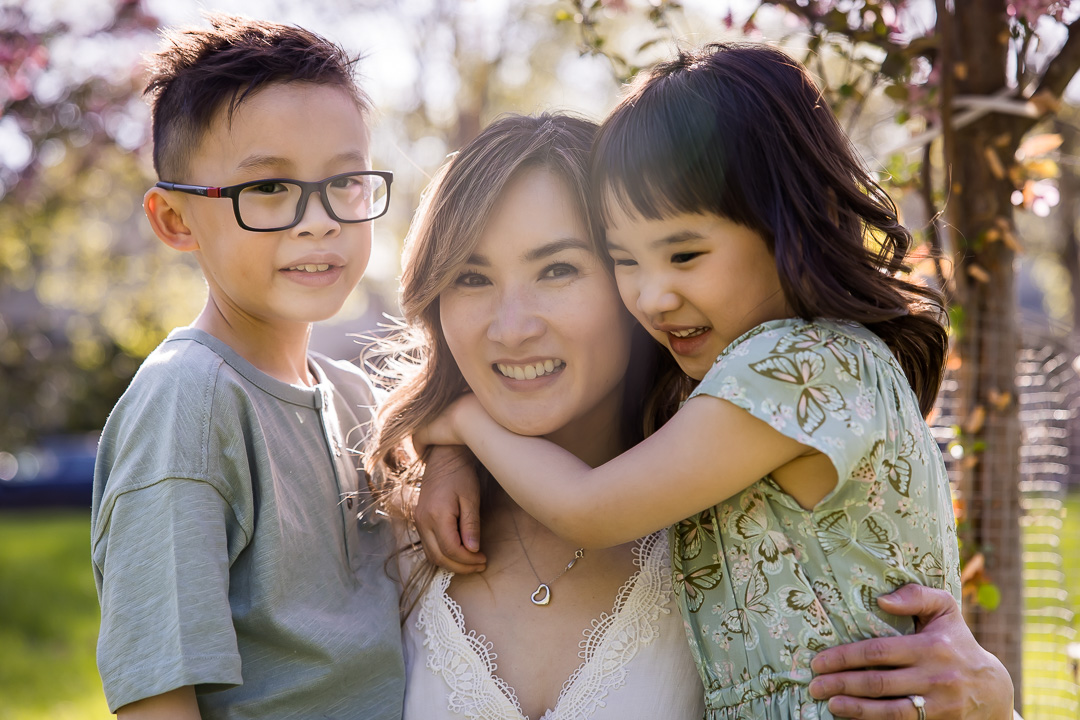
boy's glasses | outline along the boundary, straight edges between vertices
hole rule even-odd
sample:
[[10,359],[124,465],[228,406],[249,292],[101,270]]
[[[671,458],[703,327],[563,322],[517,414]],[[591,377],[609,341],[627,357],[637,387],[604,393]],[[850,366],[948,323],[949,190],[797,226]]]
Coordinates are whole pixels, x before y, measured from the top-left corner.
[[250,231],[269,232],[289,229],[300,223],[311,193],[318,193],[324,208],[330,217],[340,223],[357,223],[372,220],[385,214],[388,208],[393,173],[388,171],[360,171],[339,174],[317,182],[308,182],[283,178],[258,180],[225,187],[198,186],[166,182],[155,183],[158,188],[213,198],[232,198],[235,218],[242,229]]

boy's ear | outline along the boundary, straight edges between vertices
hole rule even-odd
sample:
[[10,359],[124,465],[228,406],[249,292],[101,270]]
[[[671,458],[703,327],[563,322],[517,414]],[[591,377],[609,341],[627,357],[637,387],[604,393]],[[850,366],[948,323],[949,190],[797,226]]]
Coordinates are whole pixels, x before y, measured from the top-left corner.
[[143,208],[154,232],[162,242],[176,250],[187,252],[198,250],[200,245],[185,222],[180,211],[180,207],[172,202],[169,192],[153,186],[144,196]]

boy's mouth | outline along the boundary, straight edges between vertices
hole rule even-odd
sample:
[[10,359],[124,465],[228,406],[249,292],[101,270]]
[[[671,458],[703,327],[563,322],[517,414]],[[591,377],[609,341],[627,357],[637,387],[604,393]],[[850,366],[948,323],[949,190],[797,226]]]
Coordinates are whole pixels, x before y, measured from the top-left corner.
[[310,273],[325,272],[332,266],[328,264],[303,264],[285,268],[288,271],[298,271]]

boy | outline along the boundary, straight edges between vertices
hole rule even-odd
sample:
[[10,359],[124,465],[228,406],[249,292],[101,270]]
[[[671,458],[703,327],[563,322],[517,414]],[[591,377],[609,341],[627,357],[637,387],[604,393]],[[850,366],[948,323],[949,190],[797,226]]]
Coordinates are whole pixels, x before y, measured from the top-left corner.
[[92,552],[102,617],[97,657],[109,706],[122,718],[401,718],[403,677],[396,586],[384,571],[389,531],[367,511],[357,522],[366,488],[355,454],[373,397],[364,379],[351,365],[308,354],[310,323],[334,315],[363,274],[371,250],[371,220],[385,212],[391,175],[371,172],[366,98],[352,80],[351,61],[339,47],[303,29],[213,14],[210,29],[167,32],[148,87],[153,107],[154,164],[162,181],[145,195],[144,208],[156,235],[170,248],[195,254],[210,290],[205,306],[191,327],[175,330],[147,359],[107,421],[98,452],[92,519]]

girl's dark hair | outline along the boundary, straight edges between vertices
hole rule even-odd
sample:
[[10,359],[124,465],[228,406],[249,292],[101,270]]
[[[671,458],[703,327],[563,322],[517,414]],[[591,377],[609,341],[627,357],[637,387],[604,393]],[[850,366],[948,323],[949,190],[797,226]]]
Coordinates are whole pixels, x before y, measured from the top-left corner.
[[[772,252],[787,302],[800,318],[842,318],[863,324],[884,340],[901,364],[925,414],[932,408],[942,377],[948,347],[947,318],[940,293],[900,277],[913,239],[899,222],[895,206],[882,188],[871,178],[805,68],[784,53],[764,45],[712,44],[699,51],[682,51],[675,60],[660,64],[635,84],[602,126],[593,151],[592,169],[601,217],[608,220],[613,202],[627,212],[652,220],[683,213],[712,213],[759,232]],[[684,391],[686,380],[674,372],[658,395],[661,406]]]
[[219,109],[226,108],[229,120],[243,101],[259,90],[275,82],[305,82],[338,87],[348,93],[363,114],[370,113],[370,101],[354,79],[353,70],[356,60],[338,45],[303,28],[219,13],[208,13],[209,28],[171,28],[163,31],[160,49],[149,58],[149,76],[145,92],[151,103],[154,166],[161,180],[183,181],[191,158],[196,152]]

